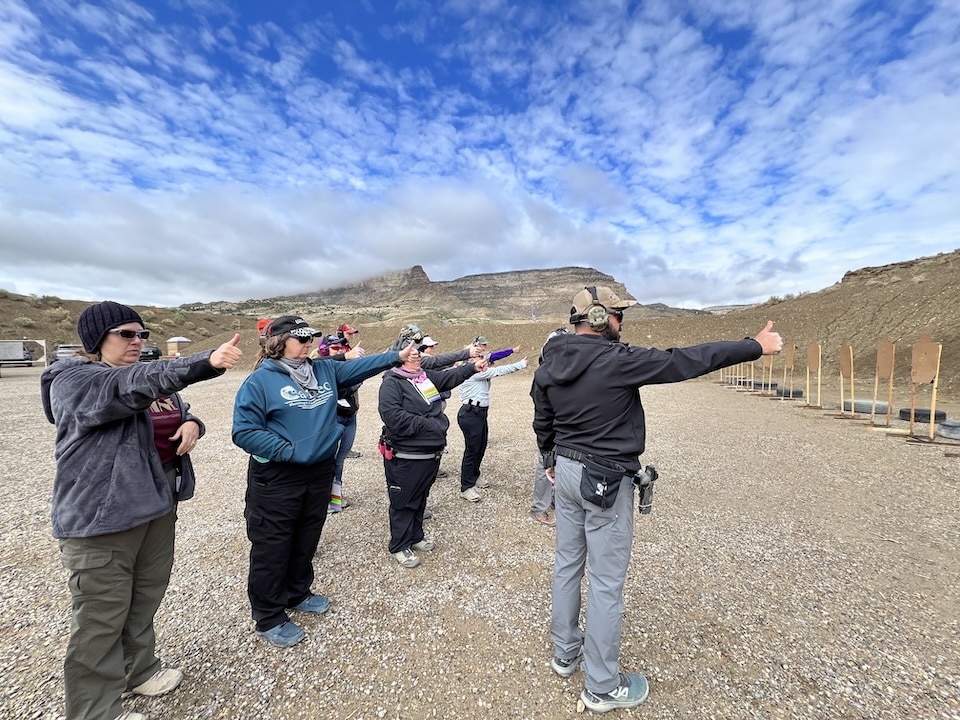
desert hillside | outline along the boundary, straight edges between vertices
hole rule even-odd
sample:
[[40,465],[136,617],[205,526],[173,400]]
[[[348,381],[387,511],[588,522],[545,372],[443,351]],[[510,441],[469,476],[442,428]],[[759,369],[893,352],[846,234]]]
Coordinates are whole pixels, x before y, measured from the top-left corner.
[[[822,343],[822,378],[830,388],[839,376],[839,346],[845,338],[853,348],[858,397],[864,397],[864,387],[872,396],[877,344],[886,335],[897,344],[895,384],[900,391],[908,389],[911,346],[926,332],[943,345],[938,393],[940,403],[960,401],[960,250],[880,267],[868,267],[847,273],[840,282],[821,291],[788,298],[772,298],[763,304],[711,313],[643,304],[626,311],[625,342],[664,348],[753,334],[770,318],[787,341],[800,346],[794,377],[801,388],[806,376],[806,348],[812,340]],[[387,347],[402,324],[415,321],[442,342],[441,349],[454,349],[483,332],[498,347],[519,345],[533,356],[550,329],[566,322],[571,296],[586,284],[606,284],[627,297],[636,297],[625,284],[596,270],[580,268],[523,271],[469,276],[451,281],[433,282],[419,266],[349,286],[293,297],[252,300],[241,303],[186,304],[178,308],[140,308],[161,341],[172,335],[185,335],[193,340],[192,350],[216,346],[236,330],[242,331],[244,349],[251,357],[256,353],[255,318],[296,311],[327,332],[346,320],[360,328],[364,346],[371,351]],[[49,343],[76,342],[75,319],[87,302],[49,297],[21,296],[0,290],[0,339],[45,338]],[[929,406],[931,388],[923,388],[919,406]],[[774,363],[774,379],[782,378],[782,363]]]

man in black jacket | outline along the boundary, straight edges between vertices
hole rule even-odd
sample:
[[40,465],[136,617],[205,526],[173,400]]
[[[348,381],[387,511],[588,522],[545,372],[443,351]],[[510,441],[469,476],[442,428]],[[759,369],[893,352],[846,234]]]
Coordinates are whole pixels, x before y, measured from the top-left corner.
[[[583,661],[586,678],[580,700],[595,713],[640,705],[648,694],[648,683],[642,675],[621,673],[618,665],[623,607],[623,589],[632,547],[634,515],[634,485],[630,482],[641,466],[639,458],[645,448],[645,419],[638,389],[644,385],[677,382],[780,351],[783,342],[770,321],[756,338],[670,349],[634,348],[619,342],[624,310],[637,301],[621,299],[606,286],[587,287],[573,298],[570,321],[576,333],[556,336],[544,346],[542,363],[536,372],[531,392],[534,402],[534,428],[547,473],[555,483],[556,526],[557,534],[552,597],[551,635],[556,649],[551,665],[559,675],[569,678]],[[581,581],[586,567],[588,578],[586,627],[580,631]]]

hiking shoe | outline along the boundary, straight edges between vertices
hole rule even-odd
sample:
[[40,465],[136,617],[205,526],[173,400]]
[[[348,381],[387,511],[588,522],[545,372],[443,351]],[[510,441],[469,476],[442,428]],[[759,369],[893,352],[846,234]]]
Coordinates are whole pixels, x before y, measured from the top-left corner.
[[352,506],[352,501],[346,497],[342,497],[341,499],[341,503],[342,509],[346,509]]
[[549,515],[548,511],[544,511],[539,513],[532,513],[531,516],[533,520],[537,522],[550,527],[554,527],[556,523],[555,519]]
[[490,481],[482,477],[478,477],[478,478],[474,486],[481,489],[488,489],[491,485]]
[[420,564],[420,558],[409,548],[405,549],[394,553],[392,553],[393,558],[402,566],[406,568],[414,568]]
[[327,597],[311,594],[297,605],[289,609],[296,611],[315,614],[321,614],[326,612],[329,608],[331,604]]
[[257,635],[265,639],[273,645],[286,648],[291,647],[304,639],[306,635],[304,631],[297,625],[291,621],[286,621],[266,631],[257,631]]
[[620,685],[609,693],[594,693],[585,689],[581,693],[581,700],[587,708],[596,713],[602,713],[616,709],[637,707],[648,697],[648,682],[642,675],[633,673],[628,674],[620,673]]
[[426,551],[428,552],[434,550],[436,546],[435,542],[432,539],[424,537],[421,541],[415,543],[410,547],[414,550],[419,551]]
[[424,520],[431,519],[433,516],[433,512],[429,509],[425,509],[423,514],[423,518]]
[[346,460],[347,459],[355,459],[361,457],[361,453],[358,451],[351,450],[344,456]]
[[437,475],[438,478],[445,478],[449,476],[449,472],[447,470],[441,469],[439,469]]
[[460,496],[464,499],[474,503],[479,502],[483,499],[482,498],[475,488],[470,487],[466,490],[461,492]]
[[563,677],[571,677],[578,669],[583,660],[583,655],[581,651],[576,657],[569,659],[563,659],[555,656],[551,661],[551,667],[557,674]]
[[172,691],[178,687],[182,681],[183,677],[183,673],[177,668],[164,668],[156,672],[156,673],[143,683],[123,693],[123,697],[128,697],[131,695],[140,695],[150,697],[155,697],[163,695]]

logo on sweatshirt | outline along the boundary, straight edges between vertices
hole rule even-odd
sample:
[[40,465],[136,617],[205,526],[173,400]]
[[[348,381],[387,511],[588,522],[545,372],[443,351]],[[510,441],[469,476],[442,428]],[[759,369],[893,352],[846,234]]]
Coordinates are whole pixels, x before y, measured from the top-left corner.
[[303,409],[313,409],[326,404],[336,394],[328,382],[320,385],[317,391],[308,392],[292,385],[288,385],[281,388],[279,392],[281,397],[287,406]]

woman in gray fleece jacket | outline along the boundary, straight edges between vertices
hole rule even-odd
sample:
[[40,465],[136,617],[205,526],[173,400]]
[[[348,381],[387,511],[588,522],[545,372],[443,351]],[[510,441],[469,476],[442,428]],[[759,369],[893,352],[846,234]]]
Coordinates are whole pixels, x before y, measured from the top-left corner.
[[176,359],[139,363],[142,341],[149,336],[139,315],[131,307],[104,301],[82,311],[77,329],[88,355],[60,360],[47,369],[40,380],[46,418],[57,426],[55,455],[57,464],[52,506],[53,535],[59,539],[63,565],[68,569],[74,616],[64,664],[67,720],[138,720],[147,716],[122,710],[121,699],[128,694],[158,696],[175,689],[183,679],[179,669],[163,668],[155,653],[154,617],[167,588],[173,561],[176,502],[193,496],[193,473],[188,454],[204,429],[176,393],[189,384],[218,376],[240,359],[239,335],[215,350]]

